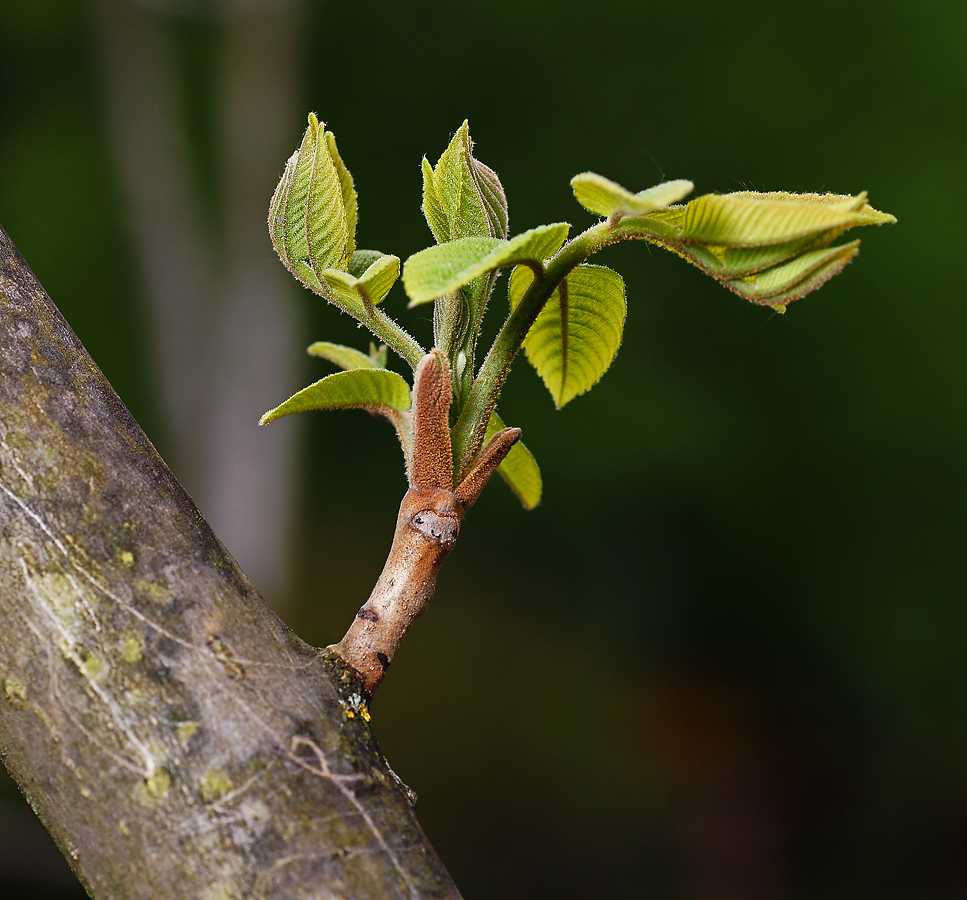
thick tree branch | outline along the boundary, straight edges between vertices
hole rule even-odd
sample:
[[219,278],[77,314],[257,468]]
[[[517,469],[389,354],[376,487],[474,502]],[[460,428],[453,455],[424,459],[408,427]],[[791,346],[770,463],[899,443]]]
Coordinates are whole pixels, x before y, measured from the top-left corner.
[[352,672],[302,642],[268,608],[211,531],[43,291],[7,237],[0,230],[0,686],[0,737],[5,763],[94,898],[454,898],[458,893],[420,830],[405,794],[379,753],[359,704],[361,686]]

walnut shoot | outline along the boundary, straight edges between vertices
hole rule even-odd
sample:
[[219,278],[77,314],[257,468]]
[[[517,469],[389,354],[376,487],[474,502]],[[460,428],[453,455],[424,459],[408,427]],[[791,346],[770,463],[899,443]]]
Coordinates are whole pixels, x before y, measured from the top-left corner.
[[[623,278],[608,268],[586,263],[591,255],[619,240],[644,240],[685,258],[734,293],[777,310],[821,286],[857,255],[859,242],[833,244],[848,228],[896,221],[868,204],[866,195],[759,193],[708,194],[682,204],[694,185],[680,178],[635,193],[592,171],[571,179],[576,200],[603,219],[568,241],[568,223],[543,224],[510,238],[507,199],[495,172],[475,158],[468,125],[465,121],[435,165],[423,158],[423,212],[436,243],[406,259],[401,276],[411,306],[434,303],[433,351],[427,353],[380,306],[401,273],[397,256],[356,248],[357,198],[352,178],[339,155],[333,135],[312,114],[300,147],[289,160],[270,205],[269,230],[281,260],[306,287],[364,324],[381,343],[368,352],[316,341],[308,351],[344,369],[315,382],[263,416],[262,425],[291,412],[319,409],[364,408],[391,421],[403,447],[408,481],[390,553],[380,579],[342,641],[331,648],[353,665],[370,694],[378,686],[408,629],[429,602],[441,564],[457,539],[462,519],[496,470],[529,510],[539,503],[543,486],[535,459],[519,441],[520,429],[505,427],[494,409],[513,361],[522,346],[559,408],[595,385],[611,365],[621,343],[627,307]],[[509,269],[509,312],[479,368],[476,361],[481,325],[500,270]],[[397,353],[413,370],[412,386],[385,366],[387,347]]]

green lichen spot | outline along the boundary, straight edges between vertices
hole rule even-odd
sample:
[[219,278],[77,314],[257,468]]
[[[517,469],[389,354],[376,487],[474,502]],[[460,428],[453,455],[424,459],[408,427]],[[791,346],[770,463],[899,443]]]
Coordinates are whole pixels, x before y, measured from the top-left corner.
[[232,790],[234,785],[229,775],[220,767],[213,767],[201,780],[199,792],[203,802],[208,803],[214,802]]
[[129,551],[120,551],[118,554],[118,559],[121,564],[127,567],[133,566],[134,562],[134,555]]
[[84,669],[87,675],[92,678],[96,678],[104,669],[104,664],[99,658],[88,652],[83,655],[83,661]]
[[166,602],[169,596],[169,592],[167,588],[159,584],[141,579],[138,579],[133,582],[133,586],[136,592],[143,597],[148,600],[155,603],[162,603]]
[[144,785],[145,791],[150,798],[156,800],[162,799],[170,788],[172,783],[172,778],[169,772],[163,768],[158,768],[145,780]]
[[26,703],[27,693],[26,688],[20,680],[12,677],[5,677],[3,683],[5,696],[10,703],[18,707],[23,707]]
[[141,660],[143,655],[143,648],[141,636],[129,636],[123,641],[121,649],[122,657],[127,663],[135,663]]
[[56,572],[44,574],[38,582],[38,587],[42,596],[61,612],[73,613],[77,596],[77,591],[66,576]]
[[176,733],[179,739],[186,742],[192,738],[198,729],[198,723],[194,721],[187,721],[179,724],[176,728]]

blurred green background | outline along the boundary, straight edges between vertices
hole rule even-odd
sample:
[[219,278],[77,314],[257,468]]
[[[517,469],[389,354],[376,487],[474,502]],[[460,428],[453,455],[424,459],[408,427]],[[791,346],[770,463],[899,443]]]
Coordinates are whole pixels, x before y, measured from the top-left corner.
[[[189,184],[215,251],[234,225],[221,172],[226,33],[276,14],[291,42],[282,151],[246,178],[265,203],[313,108],[335,133],[360,195],[359,244],[406,257],[432,240],[420,213],[420,156],[435,160],[464,118],[469,118],[478,156],[500,174],[510,202],[511,232],[562,219],[583,230],[593,220],[572,199],[568,178],[590,168],[637,190],[667,178],[690,177],[700,193],[735,189],[869,192],[872,204],[899,217],[896,227],[862,230],[862,254],[843,274],[781,316],[744,303],[680,260],[641,244],[612,247],[595,259],[623,273],[630,305],[623,348],[601,385],[560,412],[521,358],[500,407],[542,464],[546,498],[529,514],[496,482],[470,514],[430,611],[411,634],[373,706],[375,732],[395,771],[419,793],[421,822],[467,898],[918,898],[967,897],[967,526],[967,310],[961,273],[967,197],[967,5],[951,2],[683,3],[550,0],[388,3],[33,0],[0,4],[0,221],[146,431],[180,473],[157,374],[159,354],[120,155],[111,83],[124,75],[103,62],[126,14],[155,36],[176,115],[165,127],[183,134]],[[393,431],[364,413],[330,413],[272,425],[297,448],[287,553],[264,591],[304,640],[321,645],[339,639],[381,569],[405,482]],[[0,872],[5,897],[77,897],[8,783],[0,807]],[[283,350],[296,368],[285,383],[293,390],[330,371],[301,354],[317,338],[365,346],[367,335],[309,293],[285,282],[293,333]],[[431,331],[427,308],[407,313],[401,286],[385,304],[426,345]],[[266,233],[255,256],[279,271]],[[244,359],[257,377],[269,353]]]

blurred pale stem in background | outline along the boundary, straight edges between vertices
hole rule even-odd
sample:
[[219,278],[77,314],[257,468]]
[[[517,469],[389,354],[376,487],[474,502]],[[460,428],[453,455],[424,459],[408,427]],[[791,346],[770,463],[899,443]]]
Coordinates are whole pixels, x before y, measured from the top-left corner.
[[175,73],[165,40],[165,17],[173,13],[190,14],[199,4],[100,0],[100,24],[110,125],[132,238],[139,260],[160,387],[169,463],[225,544],[267,598],[278,603],[285,593],[296,429],[256,429],[259,414],[299,384],[295,292],[272,254],[264,223],[266,205],[291,141],[291,123],[296,116],[298,0],[220,0],[203,8],[218,20],[221,40],[213,129],[218,179],[218,208],[206,216],[192,189],[193,162],[175,89]]

